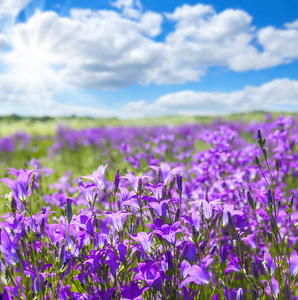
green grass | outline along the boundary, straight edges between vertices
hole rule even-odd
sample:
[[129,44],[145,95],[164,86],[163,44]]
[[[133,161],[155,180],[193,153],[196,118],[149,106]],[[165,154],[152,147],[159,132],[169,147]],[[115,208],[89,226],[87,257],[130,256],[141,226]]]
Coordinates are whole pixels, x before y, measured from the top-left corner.
[[[134,126],[163,125],[167,124],[178,125],[194,123],[198,123],[207,124],[213,121],[217,117],[211,116],[165,116],[149,118],[122,119],[112,118],[99,118],[77,117],[63,117],[59,118],[41,117],[22,117],[11,115],[13,116],[0,117],[0,136],[9,136],[17,131],[21,131],[37,135],[55,135],[57,124],[63,124],[72,128],[77,129],[96,127]],[[255,121],[263,121],[265,115],[269,112],[259,111],[226,115],[219,117],[223,120],[228,120],[232,121],[243,120],[244,122]],[[273,118],[277,118],[282,112],[272,112]],[[286,113],[282,113],[286,116],[294,114]]]

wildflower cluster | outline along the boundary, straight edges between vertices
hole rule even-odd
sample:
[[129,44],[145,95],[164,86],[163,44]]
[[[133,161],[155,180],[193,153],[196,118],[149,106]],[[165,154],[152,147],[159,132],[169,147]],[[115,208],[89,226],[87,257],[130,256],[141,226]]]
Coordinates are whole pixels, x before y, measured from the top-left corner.
[[[225,299],[298,299],[297,279],[298,271],[297,236],[298,215],[297,210],[297,187],[293,186],[297,180],[297,152],[295,146],[298,140],[297,134],[292,134],[293,119],[280,117],[272,123],[266,123],[261,130],[256,131],[255,141],[252,145],[240,137],[234,125],[202,129],[198,137],[210,145],[209,150],[190,152],[186,146],[196,142],[189,139],[181,146],[173,136],[166,135],[155,142],[155,150],[150,152],[153,141],[145,141],[147,151],[142,158],[138,157],[133,144],[126,143],[120,138],[110,143],[120,143],[120,150],[134,168],[139,167],[141,158],[147,161],[146,173],[124,172],[120,169],[114,170],[113,180],[109,180],[107,175],[110,165],[102,164],[91,174],[82,174],[74,187],[68,173],[49,188],[57,189],[55,193],[44,195],[44,207],[37,213],[33,213],[32,207],[43,176],[51,173],[50,169],[42,170],[36,161],[31,162],[34,170],[9,168],[9,177],[0,180],[12,191],[4,197],[10,211],[1,217],[0,262],[0,285],[3,289],[2,299]],[[163,139],[178,159],[166,162],[158,155]],[[100,147],[105,139],[93,141]],[[56,145],[51,151],[51,155],[60,148]],[[71,145],[78,148],[79,142]],[[132,133],[128,140],[134,139]]]

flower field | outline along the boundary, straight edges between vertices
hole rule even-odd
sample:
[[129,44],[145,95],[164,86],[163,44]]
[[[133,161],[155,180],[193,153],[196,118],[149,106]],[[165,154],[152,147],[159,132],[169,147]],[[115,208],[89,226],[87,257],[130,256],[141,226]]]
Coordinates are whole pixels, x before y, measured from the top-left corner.
[[297,279],[298,275],[298,200],[298,119],[281,116],[273,120],[269,116],[262,122],[232,122],[215,120],[209,124],[199,124],[172,126],[122,127],[91,128],[80,130],[59,126],[54,136],[33,135],[22,133],[0,138],[1,180],[0,185],[1,197],[0,291],[3,299],[186,299],[229,299],[298,299]]

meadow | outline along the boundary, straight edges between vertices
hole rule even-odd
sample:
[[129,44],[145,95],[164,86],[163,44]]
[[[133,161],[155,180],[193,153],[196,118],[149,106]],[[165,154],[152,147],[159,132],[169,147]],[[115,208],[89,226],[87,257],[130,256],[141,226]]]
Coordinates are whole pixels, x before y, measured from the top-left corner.
[[298,159],[298,120],[296,116],[256,113],[218,118],[204,117],[170,117],[132,120],[76,118],[38,118],[2,117],[0,121],[0,177],[1,245],[0,291],[3,299],[238,299],[298,299],[297,279],[298,271],[297,238],[298,212]]

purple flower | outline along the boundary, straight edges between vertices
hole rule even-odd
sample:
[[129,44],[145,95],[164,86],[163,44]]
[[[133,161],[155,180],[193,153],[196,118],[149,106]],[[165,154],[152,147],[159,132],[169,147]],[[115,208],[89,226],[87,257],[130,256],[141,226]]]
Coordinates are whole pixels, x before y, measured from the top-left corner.
[[291,255],[290,258],[289,265],[289,269],[290,273],[292,276],[296,276],[298,272],[298,256],[296,250],[294,250]]
[[271,285],[270,285],[272,293],[275,299],[277,299],[280,291],[280,289],[278,281],[274,278],[272,278],[271,281]]
[[119,232],[123,230],[123,220],[129,215],[131,215],[131,213],[128,213],[124,211],[118,211],[114,213],[110,212],[103,212],[104,215],[111,221],[113,226],[115,229],[115,230]]
[[159,267],[157,262],[153,263],[151,262],[153,261],[147,261],[139,263],[138,262],[138,267],[134,269],[137,274],[133,279],[134,281],[138,280],[142,280],[145,281],[148,286],[153,286],[158,289],[160,289],[162,284],[161,279],[161,275],[159,271]]
[[264,254],[264,259],[263,264],[266,271],[268,275],[269,272],[269,275],[273,275],[273,274],[275,270],[275,263],[270,254],[266,251]]
[[239,288],[236,295],[236,300],[242,300],[243,298],[243,289],[241,288]]
[[8,178],[4,178],[0,180],[1,181],[5,183],[13,192],[13,194],[16,198],[17,199],[24,202],[31,193],[30,185],[31,183],[31,176],[34,171],[35,173],[35,170],[28,170],[20,169],[20,171],[10,168],[12,170],[9,173],[17,177],[16,181],[12,179]]
[[159,217],[165,217],[167,212],[167,204],[172,200],[170,199],[166,200],[163,200],[159,203],[155,201],[150,202],[148,205],[149,207],[153,208],[156,213]]
[[89,203],[92,202],[94,197],[93,192],[95,186],[94,184],[86,185],[86,187],[83,183],[81,177],[78,182],[78,185],[80,190],[83,195],[84,199],[88,201]]
[[93,181],[100,190],[105,190],[106,188],[106,186],[104,176],[105,171],[108,164],[104,166],[102,165],[100,165],[97,170],[92,173],[92,175],[88,175],[82,177],[90,180]]
[[186,272],[189,277],[188,277],[182,282],[182,286],[184,286],[189,283],[192,282],[199,285],[204,284],[208,284],[210,280],[210,277],[205,267],[206,266],[199,267],[201,266],[195,265],[191,267]]
[[220,249],[220,259],[222,264],[225,264],[227,258],[231,250],[231,247],[229,247],[225,244],[224,243]]
[[139,192],[139,182],[140,178],[142,180],[146,178],[148,179],[152,179],[152,177],[150,176],[142,176],[136,177],[135,175],[128,173],[127,172],[126,176],[121,177],[119,178],[127,179],[130,183],[134,191],[137,193]]
[[162,200],[164,187],[165,185],[163,183],[159,183],[155,186],[152,184],[148,183],[146,186],[147,189],[152,192],[156,200],[158,201]]
[[239,259],[237,258],[235,258],[230,261],[228,266],[225,271],[226,273],[230,273],[230,271],[235,271],[233,272],[239,273],[241,270],[242,269],[240,265],[239,264]]
[[5,259],[5,263],[9,265],[15,265],[19,260],[16,250],[15,244],[12,242],[5,228],[3,226],[1,233],[1,243],[0,247],[1,251],[3,254]]
[[177,233],[182,231],[183,230],[177,228],[180,226],[180,221],[178,221],[171,225],[167,224],[161,226],[161,228],[155,230],[151,233],[155,233],[159,235],[164,239],[165,239],[172,245],[174,245],[176,242],[176,235]]
[[143,300],[142,295],[145,291],[149,289],[149,287],[144,287],[140,289],[138,283],[133,282],[129,285],[131,286],[124,285],[123,288],[120,289],[122,298],[124,300]]
[[170,166],[166,162],[162,162],[160,166],[161,167],[155,166],[150,166],[150,168],[154,170],[158,173],[160,172],[162,182],[166,183],[165,184],[170,182],[171,181],[173,176],[180,172],[184,170],[184,168],[182,167],[177,167],[171,170]]
[[129,236],[138,243],[140,244],[145,252],[150,253],[152,252],[152,249],[154,249],[154,246],[152,242],[152,233],[146,234],[148,233],[142,232],[138,232],[136,236],[134,236],[128,233]]

